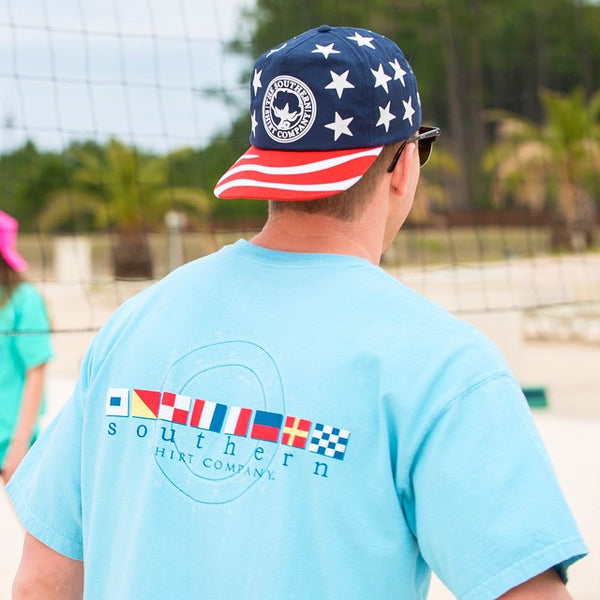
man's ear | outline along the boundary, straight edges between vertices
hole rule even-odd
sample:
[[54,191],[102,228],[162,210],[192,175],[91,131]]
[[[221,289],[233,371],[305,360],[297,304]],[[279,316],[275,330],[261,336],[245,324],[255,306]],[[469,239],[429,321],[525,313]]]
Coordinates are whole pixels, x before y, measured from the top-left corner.
[[410,173],[412,162],[415,158],[415,153],[417,150],[417,143],[410,143],[405,146],[393,171],[391,174],[391,179],[390,184],[396,194],[401,196],[407,193],[408,186],[410,179]]

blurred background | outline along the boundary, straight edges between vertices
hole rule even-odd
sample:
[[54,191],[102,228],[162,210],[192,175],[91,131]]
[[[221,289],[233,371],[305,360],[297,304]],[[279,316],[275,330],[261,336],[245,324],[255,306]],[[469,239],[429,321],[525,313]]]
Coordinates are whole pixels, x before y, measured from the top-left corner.
[[[361,26],[389,36],[403,49],[417,74],[425,124],[441,126],[443,132],[423,173],[413,213],[382,261],[386,271],[485,331],[503,350],[521,382],[590,546],[600,552],[600,310],[600,3],[592,0],[259,0],[96,0],[0,0],[0,208],[20,220],[19,250],[30,262],[29,276],[48,301],[57,356],[51,368],[49,417],[68,397],[81,358],[94,333],[120,303],[176,267],[260,229],[267,212],[263,201],[216,201],[211,193],[218,178],[249,145],[249,80],[254,59],[287,38],[320,24]],[[574,567],[573,593],[582,600],[599,597],[600,564],[595,556]],[[431,598],[449,598],[441,587],[433,589]]]
[[[559,305],[580,306],[580,315],[597,316],[600,295],[594,270],[584,264],[599,246],[600,150],[600,4],[591,0],[549,0],[539,3],[504,0],[241,0],[161,2],[157,0],[85,3],[80,0],[0,0],[0,115],[0,201],[3,209],[21,221],[22,246],[37,281],[96,284],[157,279],[176,266],[259,228],[266,217],[266,203],[253,201],[214,201],[212,190],[219,176],[249,146],[249,77],[254,58],[292,35],[320,24],[353,24],[386,33],[404,49],[417,74],[426,123],[441,126],[443,134],[425,170],[410,221],[384,259],[384,265],[430,271],[449,266],[457,280],[453,310],[544,310],[549,319],[562,319],[561,337],[570,325]],[[507,265],[504,298],[482,292],[476,306],[461,301],[460,271],[491,263]],[[510,265],[529,261],[528,289],[510,278]],[[563,261],[575,257],[583,278],[573,287],[565,278]],[[552,290],[538,273],[538,257],[553,257]],[[573,337],[596,334],[574,326],[568,333]],[[83,319],[78,326],[96,326]]]

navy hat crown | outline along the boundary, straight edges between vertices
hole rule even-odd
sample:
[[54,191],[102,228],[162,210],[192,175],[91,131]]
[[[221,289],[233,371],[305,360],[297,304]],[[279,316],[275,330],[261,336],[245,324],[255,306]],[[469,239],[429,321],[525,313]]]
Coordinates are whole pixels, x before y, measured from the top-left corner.
[[251,99],[250,110],[252,125],[250,141],[255,148],[284,151],[321,151],[382,146],[408,138],[417,131],[421,123],[421,109],[416,80],[411,67],[399,47],[386,37],[364,29],[323,26],[302,34],[271,49],[256,61],[250,83]]
[[402,51],[388,38],[362,28],[332,27],[325,25],[306,32],[271,49],[256,61],[250,83],[251,146],[216,183],[215,195],[220,198],[250,198],[289,201],[318,199],[342,192],[357,183],[380,154],[384,146],[410,138],[421,126],[421,109],[415,76]]

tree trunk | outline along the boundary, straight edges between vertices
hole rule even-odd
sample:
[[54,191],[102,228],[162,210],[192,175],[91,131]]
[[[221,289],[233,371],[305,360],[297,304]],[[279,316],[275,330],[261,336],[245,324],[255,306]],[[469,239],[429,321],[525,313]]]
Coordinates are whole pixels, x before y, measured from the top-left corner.
[[586,192],[580,188],[574,186],[567,191],[571,196],[568,203],[558,204],[555,209],[555,214],[551,224],[551,246],[553,250],[568,250],[574,252],[583,252],[595,244],[597,235],[598,210],[592,197]]
[[116,279],[151,279],[153,276],[153,262],[150,247],[148,243],[147,234],[137,231],[119,231],[116,235],[113,247],[113,266]]
[[458,50],[456,44],[451,13],[448,0],[440,2],[440,34],[444,50],[444,60],[449,108],[449,118],[451,134],[450,138],[455,156],[457,156],[463,168],[459,171],[452,199],[453,206],[460,208],[470,205],[469,181],[467,172],[468,166],[466,135],[462,100],[465,95],[461,85]]
[[482,20],[482,14],[480,0],[470,0],[469,53],[469,60],[468,64],[469,70],[467,102],[468,112],[470,118],[466,125],[466,134],[469,140],[468,149],[468,163],[464,166],[468,172],[469,182],[470,202],[479,205],[484,204],[485,185],[481,172],[480,162],[486,145],[486,138],[484,122],[483,64],[483,46],[481,34],[481,29],[478,25]]

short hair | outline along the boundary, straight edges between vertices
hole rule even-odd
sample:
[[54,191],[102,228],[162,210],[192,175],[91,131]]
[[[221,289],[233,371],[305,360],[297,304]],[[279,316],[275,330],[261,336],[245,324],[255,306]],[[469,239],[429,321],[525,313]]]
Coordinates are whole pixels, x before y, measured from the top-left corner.
[[288,210],[310,214],[324,214],[345,221],[351,221],[361,216],[370,200],[377,184],[391,161],[393,154],[397,148],[397,144],[391,144],[383,147],[378,157],[360,179],[352,186],[346,190],[334,195],[314,200],[298,201],[269,201],[269,213],[276,213]]

